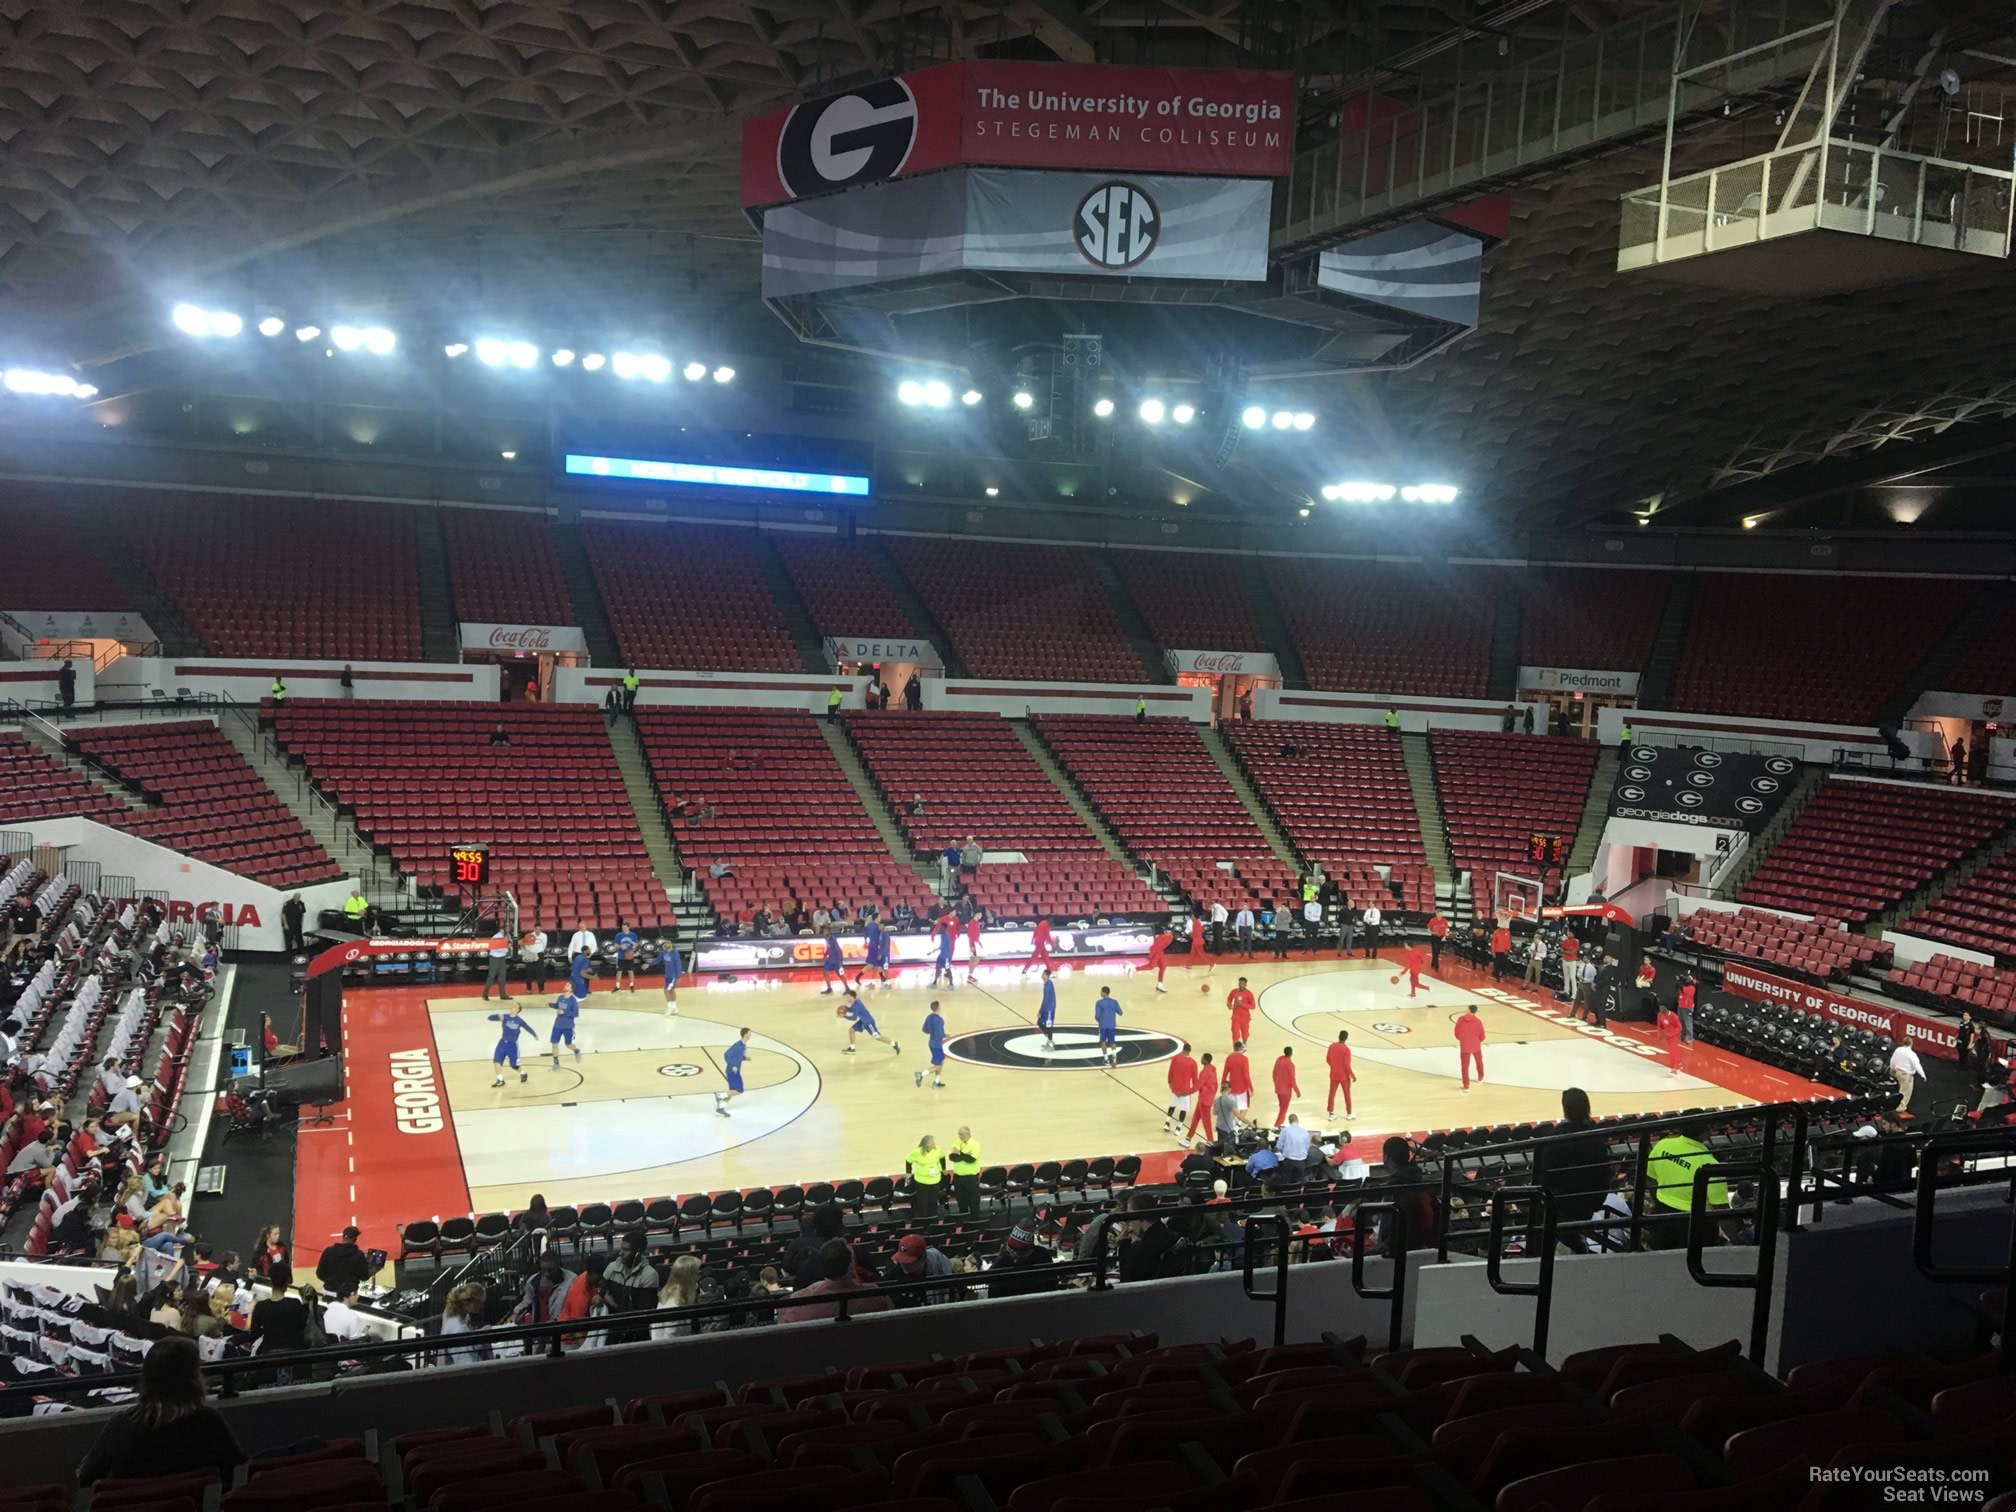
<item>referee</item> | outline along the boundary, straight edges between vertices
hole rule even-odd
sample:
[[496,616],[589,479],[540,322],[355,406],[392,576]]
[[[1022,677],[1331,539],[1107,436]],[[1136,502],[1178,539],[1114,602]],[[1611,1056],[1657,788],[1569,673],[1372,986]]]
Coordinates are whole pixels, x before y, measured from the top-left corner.
[[979,1177],[981,1165],[979,1147],[968,1126],[961,1125],[955,1141],[946,1153],[946,1161],[951,1173],[953,1192],[962,1216],[973,1216],[979,1212],[981,1199]]

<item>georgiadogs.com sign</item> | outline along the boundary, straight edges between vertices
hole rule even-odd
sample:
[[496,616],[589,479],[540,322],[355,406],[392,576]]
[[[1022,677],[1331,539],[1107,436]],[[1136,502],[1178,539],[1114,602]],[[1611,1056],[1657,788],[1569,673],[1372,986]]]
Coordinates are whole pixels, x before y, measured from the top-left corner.
[[585,633],[578,627],[529,624],[503,624],[462,622],[460,626],[460,646],[465,650],[507,651],[517,654],[558,653],[586,653]]
[[1908,1044],[1921,1053],[1950,1061],[1958,1058],[1956,1027],[1897,1007],[1843,995],[1729,962],[1724,966],[1724,988],[1747,1000],[1776,1002],[1888,1037],[1894,1044]]

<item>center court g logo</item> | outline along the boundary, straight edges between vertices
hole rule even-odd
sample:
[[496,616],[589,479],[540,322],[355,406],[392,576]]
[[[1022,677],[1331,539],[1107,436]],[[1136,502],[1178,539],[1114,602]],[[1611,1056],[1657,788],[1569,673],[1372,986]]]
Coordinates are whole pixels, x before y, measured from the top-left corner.
[[[1043,1032],[1028,1025],[958,1034],[945,1040],[947,1057],[969,1064],[1017,1069],[1098,1070],[1104,1066],[1096,1029],[1057,1027],[1053,1032],[1054,1048],[1046,1048]],[[1124,1028],[1117,1030],[1117,1064],[1122,1067],[1143,1065],[1171,1059],[1181,1048],[1181,1040],[1162,1032]]]
[[1130,268],[1146,259],[1158,245],[1161,231],[1159,211],[1152,199],[1135,185],[1121,181],[1111,181],[1097,186],[1080,201],[1074,216],[1074,238],[1080,254],[1097,267],[1115,270]]
[[899,78],[877,81],[853,90],[803,104],[791,110],[780,133],[777,164],[780,183],[795,198],[891,177],[903,170],[918,133],[918,106],[907,84]]

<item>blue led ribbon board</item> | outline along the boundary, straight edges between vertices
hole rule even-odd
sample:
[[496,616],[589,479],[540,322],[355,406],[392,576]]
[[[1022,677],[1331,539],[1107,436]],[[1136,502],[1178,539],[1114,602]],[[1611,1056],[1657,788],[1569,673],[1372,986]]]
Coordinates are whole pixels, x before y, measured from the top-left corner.
[[793,471],[657,459],[613,457],[568,453],[565,457],[566,474],[610,480],[732,488],[838,496],[866,497],[870,492],[871,478],[859,475]]

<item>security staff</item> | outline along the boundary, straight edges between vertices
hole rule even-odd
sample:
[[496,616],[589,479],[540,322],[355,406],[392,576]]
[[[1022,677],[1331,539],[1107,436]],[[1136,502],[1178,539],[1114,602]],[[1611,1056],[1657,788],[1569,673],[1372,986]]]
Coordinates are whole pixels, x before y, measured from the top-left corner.
[[1145,697],[1137,695],[1134,712],[1134,716],[1137,722],[1145,720],[1146,710]]
[[919,1220],[936,1216],[941,1207],[945,1177],[945,1157],[937,1148],[934,1135],[926,1134],[905,1159],[909,1176],[912,1215]]
[[945,1154],[952,1178],[953,1194],[958,1203],[962,1216],[972,1216],[978,1213],[981,1200],[979,1178],[981,1157],[978,1143],[973,1137],[969,1126],[961,1125],[955,1142]]
[[1627,721],[1622,724],[1620,732],[1620,749],[1627,750],[1634,742],[1634,734],[1631,724]]
[[288,690],[282,677],[276,674],[272,681],[269,692],[269,697],[272,703],[277,706],[284,705],[288,698]]
[[638,690],[640,686],[640,680],[634,667],[628,669],[622,680],[622,708],[624,713],[633,714]]
[[343,904],[343,912],[348,925],[361,933],[367,928],[370,909],[360,885],[353,884],[353,891]]
[[1384,713],[1384,724],[1389,730],[1398,731],[1400,727],[1400,721],[1396,710],[1389,707]]
[[836,686],[829,693],[827,705],[827,719],[829,723],[836,722],[839,712],[844,701],[844,695],[842,689]]

